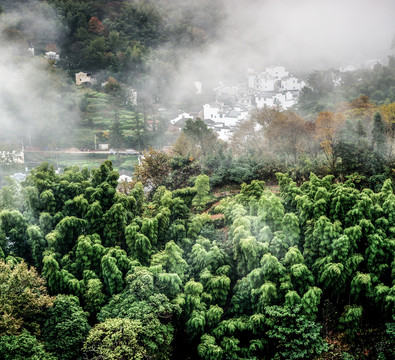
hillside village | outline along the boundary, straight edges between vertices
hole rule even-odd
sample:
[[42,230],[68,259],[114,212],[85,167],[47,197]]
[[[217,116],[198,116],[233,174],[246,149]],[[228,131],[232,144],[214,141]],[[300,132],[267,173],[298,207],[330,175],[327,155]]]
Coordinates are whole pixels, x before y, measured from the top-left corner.
[[[268,66],[264,71],[257,71],[251,68],[246,71],[245,81],[238,84],[227,84],[220,82],[214,90],[215,98],[213,102],[203,104],[200,112],[178,112],[177,117],[175,112],[167,113],[168,109],[157,109],[166,118],[168,118],[171,125],[181,131],[185,125],[186,119],[199,117],[204,120],[208,127],[216,132],[220,140],[227,142],[231,141],[233,132],[238,124],[247,118],[253,109],[260,109],[266,107],[275,107],[285,110],[289,109],[297,104],[302,90],[307,84],[292,74],[283,65]],[[377,64],[382,65],[383,61],[379,59],[371,59],[359,64],[345,65],[338,70],[334,70],[332,76],[333,86],[340,86],[343,74],[361,69],[372,69]],[[89,86],[96,85],[97,79],[94,73],[86,72],[77,72],[75,76],[75,85],[80,86]],[[124,86],[128,96],[128,102],[136,106],[138,105],[136,90],[129,86]],[[53,51],[45,52],[45,58],[57,62],[59,58],[59,54]],[[200,85],[197,94],[202,92],[200,82],[195,82]],[[34,47],[28,49],[34,55]],[[103,88],[108,82],[103,82],[100,87]]]
[[[238,123],[247,118],[251,111],[256,108],[271,107],[278,107],[284,109],[292,108],[297,102],[302,88],[306,85],[304,81],[292,76],[288,70],[282,65],[268,67],[262,72],[258,72],[252,69],[247,69],[246,82],[235,85],[226,85],[221,83],[214,89],[216,100],[211,103],[207,103],[203,105],[203,110],[199,115],[204,120],[208,127],[217,132],[219,139],[225,141],[229,141]],[[169,122],[182,129],[186,119],[194,116],[188,113],[183,113]]]
[[[284,109],[288,109],[297,103],[301,89],[305,86],[305,82],[293,76],[282,66],[273,66],[266,68],[264,72],[257,72],[252,69],[248,69],[244,83],[229,86],[221,83],[214,89],[215,93],[215,102],[203,104],[202,109],[198,114],[183,113],[169,121],[169,123],[180,130],[185,126],[185,119],[201,117],[209,128],[214,130],[217,134],[219,139],[227,142],[231,140],[233,134],[238,124],[247,118],[253,109],[257,108],[270,107],[278,107]],[[97,83],[96,77],[90,73],[80,72],[75,74],[75,82],[76,86],[89,87]],[[137,92],[130,87],[126,87],[129,102],[137,106]],[[7,161],[24,163],[23,154],[23,150],[16,160],[14,152],[11,156],[7,156]],[[109,144],[99,144],[98,150],[107,150],[112,154]],[[6,163],[6,154],[4,151],[0,163]],[[53,53],[44,55],[47,59]],[[102,88],[107,84],[102,82],[101,86]]]

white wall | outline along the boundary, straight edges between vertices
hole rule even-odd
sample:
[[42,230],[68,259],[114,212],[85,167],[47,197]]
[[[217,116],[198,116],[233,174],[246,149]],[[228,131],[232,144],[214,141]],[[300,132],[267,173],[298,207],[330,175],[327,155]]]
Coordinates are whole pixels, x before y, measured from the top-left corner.
[[204,104],[203,107],[203,115],[204,119],[212,119],[210,120],[220,119],[222,114],[222,108],[219,104],[218,106],[216,105],[214,106],[210,104]]

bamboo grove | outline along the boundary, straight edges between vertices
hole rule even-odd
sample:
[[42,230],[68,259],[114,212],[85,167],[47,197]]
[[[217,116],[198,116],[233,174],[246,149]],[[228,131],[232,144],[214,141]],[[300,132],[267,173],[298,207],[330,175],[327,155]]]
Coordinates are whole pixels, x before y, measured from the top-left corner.
[[33,170],[23,184],[11,182],[0,190],[0,357],[6,359],[201,359],[210,360],[245,359],[392,359],[395,353],[395,197],[391,180],[385,181],[380,190],[360,189],[352,179],[342,183],[335,182],[332,175],[319,179],[312,173],[310,179],[299,186],[287,175],[278,173],[279,194],[267,189],[262,181],[243,184],[239,194],[225,197],[216,205],[211,202],[208,175],[198,175],[194,186],[172,191],[160,186],[150,198],[146,196],[142,185],[138,183],[127,193],[117,192],[118,176],[109,161],[96,170],[69,168],[59,175],[46,163]]

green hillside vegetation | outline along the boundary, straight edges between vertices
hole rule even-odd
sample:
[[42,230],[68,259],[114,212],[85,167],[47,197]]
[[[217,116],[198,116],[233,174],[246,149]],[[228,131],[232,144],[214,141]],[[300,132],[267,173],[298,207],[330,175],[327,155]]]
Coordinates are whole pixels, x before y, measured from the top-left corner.
[[[0,11],[1,41],[7,48],[8,64],[15,63],[28,81],[28,89],[8,95],[18,97],[7,102],[12,105],[15,101],[16,109],[9,109],[9,120],[18,125],[10,129],[12,141],[20,143],[22,138],[25,145],[46,148],[63,148],[72,147],[92,149],[94,136],[100,141],[110,141],[112,147],[124,146],[142,150],[151,145],[167,145],[173,136],[165,134],[166,125],[153,105],[159,98],[164,101],[168,90],[169,80],[174,78],[181,61],[216,36],[216,26],[220,23],[221,11],[217,2],[207,1],[197,4],[192,1],[74,1],[70,0],[28,1],[2,1]],[[90,88],[74,86],[75,74],[81,71],[94,74],[98,83]],[[126,102],[126,90],[132,87],[138,92],[138,107]],[[55,51],[60,54],[60,60],[55,62],[43,59],[45,51]],[[23,97],[31,99],[32,89],[40,89],[33,98],[32,105],[23,101]],[[30,58],[26,50],[33,45],[36,57]],[[36,114],[30,107],[45,103]],[[111,79],[112,83],[106,89],[100,85]],[[111,139],[111,130],[115,135]],[[34,78],[32,72],[38,73]]]
[[[191,50],[201,48],[208,40],[216,38],[217,27],[220,23],[222,14],[219,1],[180,1],[154,0],[128,1],[124,0],[116,1],[89,0],[85,1],[57,0],[30,2],[22,0],[2,2],[5,23],[19,32],[19,37],[35,45],[38,54],[50,50],[60,51],[61,59],[57,66],[68,70],[72,76],[79,71],[100,72],[102,81],[112,75],[140,89],[146,86],[144,82],[148,73],[160,93],[165,95],[166,83],[177,71],[175,64],[188,55]],[[14,26],[13,15],[7,16],[15,10],[21,11],[23,20]],[[45,24],[33,27],[34,18],[45,18]]]
[[12,182],[0,190],[0,267],[0,312],[0,353],[2,358],[79,359],[141,359],[145,357],[156,359],[390,359],[394,357],[395,241],[394,235],[395,213],[394,183],[387,179],[378,191],[360,189],[353,179],[335,183],[333,175],[320,179],[313,174],[300,187],[287,175],[278,173],[279,193],[270,192],[262,181],[243,184],[239,194],[225,197],[215,206],[208,205],[216,200],[210,192],[208,175],[197,176],[194,186],[170,191],[160,185],[148,199],[140,182],[125,192],[117,192],[118,176],[110,162],[105,162],[97,169],[68,168],[59,175],[46,163],[35,169],[21,187]]
[[166,133],[167,125],[162,117],[148,112],[146,108],[130,103],[127,97],[127,92],[122,84],[118,83],[114,78],[110,77],[107,82],[116,88],[112,88],[107,84],[100,92],[89,88],[82,87],[78,89],[80,96],[79,111],[80,109],[81,122],[74,136],[75,146],[81,148],[94,149],[94,141],[96,141],[96,145],[100,143],[108,143],[113,149],[126,148],[131,148],[140,151],[153,144],[166,144],[169,136]]

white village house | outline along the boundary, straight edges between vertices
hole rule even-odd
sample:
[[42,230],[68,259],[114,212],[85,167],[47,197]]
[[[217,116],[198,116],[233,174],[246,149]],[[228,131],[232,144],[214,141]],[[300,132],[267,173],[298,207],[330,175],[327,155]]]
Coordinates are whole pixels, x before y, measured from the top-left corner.
[[44,57],[47,59],[57,61],[60,59],[60,55],[54,51],[50,51],[46,52]]
[[76,85],[81,85],[85,83],[96,83],[96,79],[95,79],[88,73],[80,72],[75,74]]

